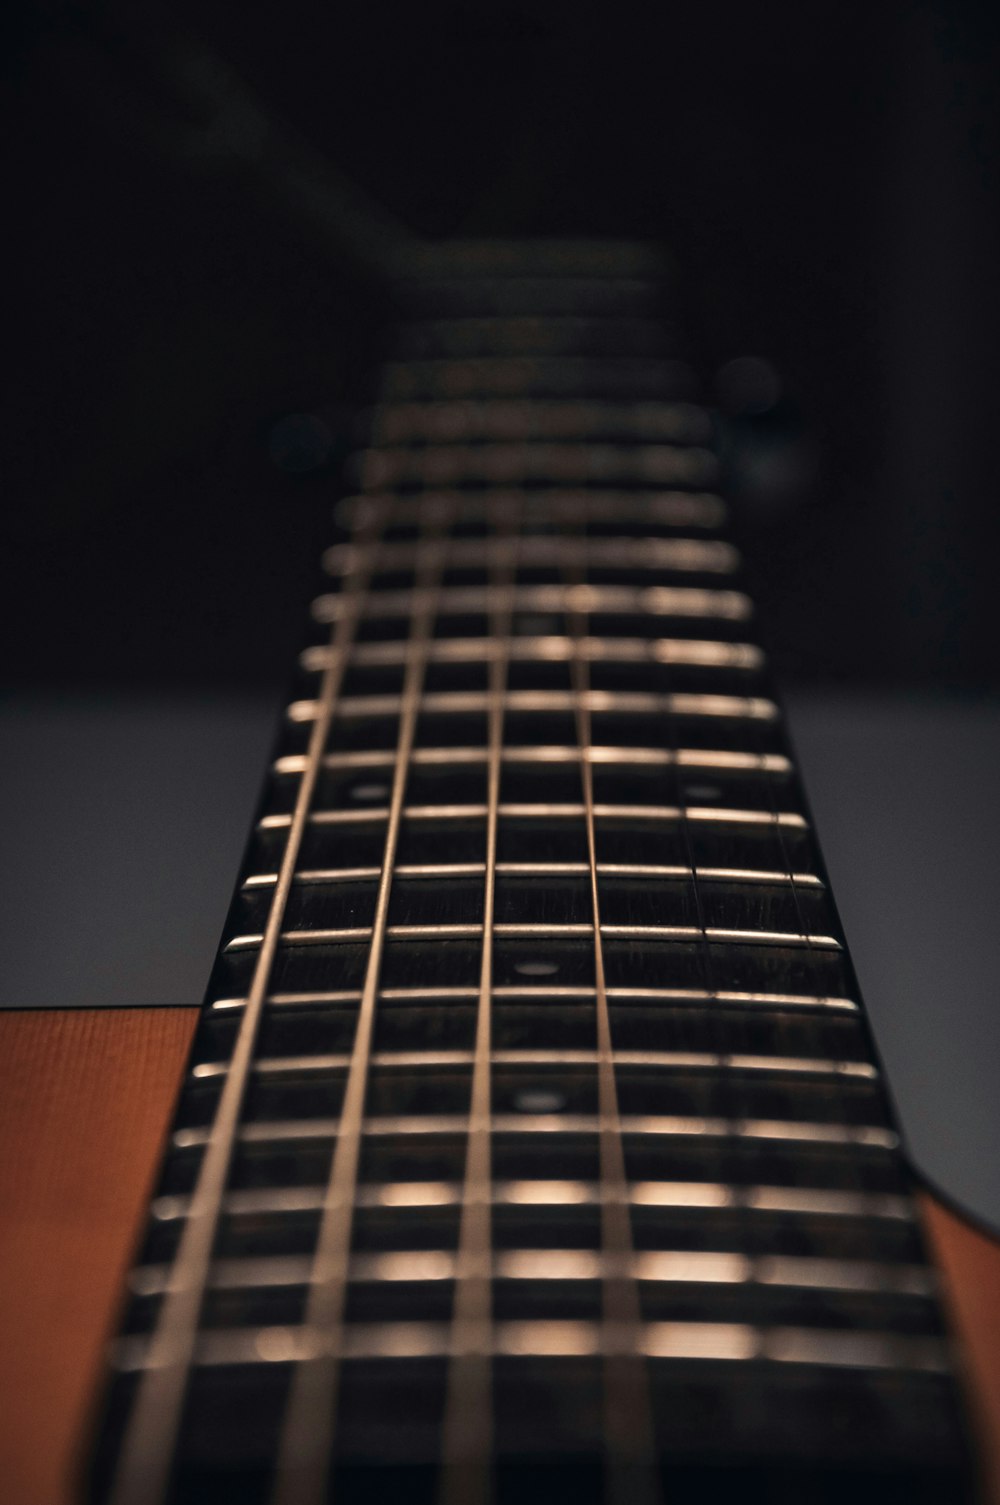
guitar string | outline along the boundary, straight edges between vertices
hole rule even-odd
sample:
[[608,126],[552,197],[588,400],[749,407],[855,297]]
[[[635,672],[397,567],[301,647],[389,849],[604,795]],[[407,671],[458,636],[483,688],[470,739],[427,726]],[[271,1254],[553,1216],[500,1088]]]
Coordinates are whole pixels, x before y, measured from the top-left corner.
[[607,1262],[602,1284],[604,1446],[606,1459],[605,1494],[608,1505],[655,1505],[660,1500],[647,1367],[639,1346],[641,1314],[634,1268],[632,1234],[601,931],[593,783],[591,716],[588,703],[589,665],[579,646],[587,635],[587,613],[573,610],[568,615],[573,652],[570,667],[584,803],[593,935],[597,1040],[600,1212],[602,1253]]
[[421,548],[418,569],[421,607],[412,620],[402,694],[396,760],[370,946],[333,1155],[310,1277],[304,1327],[316,1347],[295,1361],[279,1442],[277,1465],[271,1495],[272,1505],[329,1505],[329,1477],[334,1457],[346,1300],[356,1192],[380,975],[384,954],[390,894],[415,734],[446,552],[447,511],[428,507],[421,518]]
[[489,660],[487,814],[483,933],[466,1163],[463,1190],[442,1443],[441,1505],[488,1505],[492,1492],[493,1401],[492,1396],[492,1130],[491,1117],[493,940],[496,864],[505,705],[512,626],[518,523],[508,518],[493,542],[491,582],[502,597],[491,614],[491,634],[498,647]]
[[[670,770],[673,792],[680,815],[678,829],[690,873],[692,894],[699,937],[705,998],[704,1009],[708,1038],[717,1057],[721,1059],[732,1051],[726,1029],[719,1017],[720,986],[712,953],[695,836],[689,816],[687,789],[675,761]],[[734,1086],[727,1073],[721,1072],[719,1083],[713,1084],[711,1113],[716,1111],[716,1102],[720,1103],[720,1113],[738,1144],[740,1131],[738,1125],[744,1116],[741,1108],[738,1088]],[[725,1184],[733,1170],[734,1155],[727,1151],[723,1140],[710,1148],[712,1173],[719,1182]],[[737,1194],[736,1213],[739,1223],[735,1238],[736,1246],[749,1251],[753,1246],[751,1229],[743,1199]],[[662,676],[669,688],[674,677],[674,669],[667,665]],[[676,750],[677,737],[675,728],[672,740]],[[736,1162],[742,1168],[742,1159]]]
[[317,715],[309,741],[305,764],[260,948],[224,1084],[169,1281],[150,1342],[147,1365],[142,1373],[122,1440],[109,1505],[158,1505],[167,1493],[198,1334],[198,1327],[247,1085],[296,865],[321,767],[321,759],[343,680],[348,653],[356,631],[384,522],[384,507],[374,505],[358,523],[356,568],[345,582],[344,609],[330,637],[330,657],[320,685]]
[[[816,952],[804,928],[806,924],[800,889],[794,875],[794,860],[789,850],[788,838],[780,822],[775,819],[778,845],[782,854],[797,918],[799,933],[806,934],[806,953],[810,964],[814,963]],[[859,1196],[864,1196],[867,1191],[861,1169],[860,1153],[855,1149],[849,1148],[844,1158],[851,1187]],[[841,1105],[841,1119],[846,1126],[851,1120],[847,1092],[842,1080],[836,1078],[827,1089]],[[873,1224],[868,1226],[865,1236],[866,1254],[872,1264],[878,1265],[881,1257]],[[764,780],[772,813],[777,816],[779,806],[774,777],[767,764],[764,764]],[[760,729],[755,726],[750,729],[750,735],[759,756],[762,752]],[[865,1031],[864,1013],[855,1016],[854,1027]],[[829,1030],[829,1021],[823,1021],[819,1028],[825,1033]],[[874,1053],[866,1040],[868,1057],[874,1061]],[[878,1079],[880,1094],[884,1095],[884,1084]],[[798,771],[793,761],[794,776],[798,779]],[[810,840],[815,850],[815,836],[810,836]],[[821,1050],[826,1042],[821,1039],[819,1043]],[[856,983],[851,991],[856,994]]]

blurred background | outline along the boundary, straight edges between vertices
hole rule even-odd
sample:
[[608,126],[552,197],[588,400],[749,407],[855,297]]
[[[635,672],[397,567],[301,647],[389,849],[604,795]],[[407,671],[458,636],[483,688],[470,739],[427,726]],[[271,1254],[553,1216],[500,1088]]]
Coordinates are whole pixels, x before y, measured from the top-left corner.
[[[1000,265],[1000,8],[963,0],[915,3],[599,4],[576,0],[428,0],[418,6],[172,0],[161,7],[16,0],[5,9],[4,499],[0,516],[4,760],[0,802],[8,850],[4,1002],[198,1002],[315,572],[315,561],[385,302],[376,270],[382,236],[398,225],[424,236],[567,234],[653,238],[670,251],[689,352],[722,416],[732,492],[768,643],[786,693],[857,964],[918,1158],[979,1214],[1000,1223],[1000,1176],[991,1063],[1000,1058],[996,855],[1000,848],[1000,634],[996,626]],[[56,940],[38,945],[40,914]]]
[[[713,375],[728,362],[750,356],[774,368],[754,414],[733,416],[733,470],[783,679],[995,690],[1000,674],[1000,636],[994,624],[1000,302],[999,8],[968,3],[594,4],[565,0],[432,0],[419,6],[173,0],[161,10],[18,0],[6,10],[6,500],[0,525],[0,590],[10,638],[3,674],[13,683],[266,683],[286,672],[329,495],[331,473],[278,471],[267,450],[274,422],[292,411],[318,412],[337,438],[358,395],[358,359],[378,310],[296,176],[302,153],[334,163],[389,214],[426,236],[514,233],[621,235],[658,239],[672,252],[689,348],[713,398]],[[264,125],[279,133],[267,171],[253,159]]]

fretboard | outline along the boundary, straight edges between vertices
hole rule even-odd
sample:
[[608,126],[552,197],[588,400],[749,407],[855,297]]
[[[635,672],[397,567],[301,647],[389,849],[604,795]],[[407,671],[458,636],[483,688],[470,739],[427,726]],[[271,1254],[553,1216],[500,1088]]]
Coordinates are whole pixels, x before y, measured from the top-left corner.
[[727,529],[711,421],[665,321],[655,263],[641,250],[457,253],[448,274],[425,272],[398,290],[405,308],[378,383],[368,442],[350,464],[356,494],[341,498],[310,633],[211,981],[151,1215],[133,1273],[95,1474],[95,1498],[121,1505],[229,1499],[278,1505],[397,1500],[483,1505],[490,1501],[956,1501],[968,1498],[967,1461],[947,1342],[895,1126]]

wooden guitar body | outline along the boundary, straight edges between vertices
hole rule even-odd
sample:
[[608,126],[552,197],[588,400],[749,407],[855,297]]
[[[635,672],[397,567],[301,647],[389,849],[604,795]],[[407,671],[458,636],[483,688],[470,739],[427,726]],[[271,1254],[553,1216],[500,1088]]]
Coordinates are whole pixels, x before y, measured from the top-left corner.
[[[4,1505],[75,1505],[104,1349],[118,1316],[124,1277],[140,1229],[196,1024],[193,1009],[35,1011],[0,1015],[0,1180],[4,1212],[0,1248],[0,1330],[4,1335],[0,1365],[0,1476]],[[965,1351],[967,1388],[976,1423],[988,1500],[1000,1502],[1000,1242],[976,1229],[927,1192],[921,1199],[928,1232],[942,1273],[946,1301]]]

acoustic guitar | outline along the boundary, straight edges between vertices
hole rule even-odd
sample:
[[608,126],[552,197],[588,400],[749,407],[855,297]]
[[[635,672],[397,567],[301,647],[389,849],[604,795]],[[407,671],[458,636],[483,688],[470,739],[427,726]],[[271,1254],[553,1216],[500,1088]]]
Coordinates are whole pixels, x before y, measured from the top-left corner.
[[642,246],[461,245],[417,259],[394,289],[400,317],[373,378],[370,439],[350,464],[292,693],[200,1017],[179,1009],[5,1016],[3,1153],[10,1230],[4,1260],[7,1505],[124,1505],[545,1502],[943,1505],[995,1498],[1000,1402],[997,1247],[924,1194],[906,1160],[730,538],[710,415],[682,358],[655,254]]

